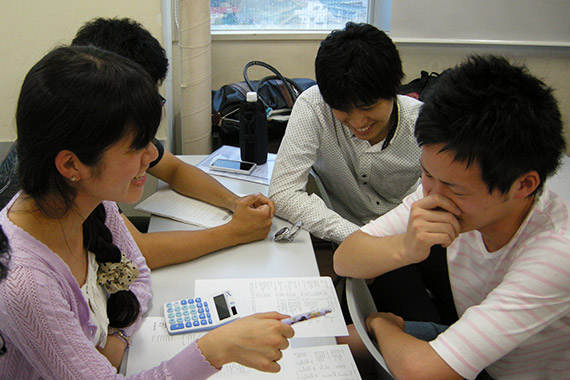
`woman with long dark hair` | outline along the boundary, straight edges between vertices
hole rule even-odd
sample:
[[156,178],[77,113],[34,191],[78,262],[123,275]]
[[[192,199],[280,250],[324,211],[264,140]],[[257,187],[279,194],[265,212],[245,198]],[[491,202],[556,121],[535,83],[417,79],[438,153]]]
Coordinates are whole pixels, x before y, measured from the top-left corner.
[[[31,69],[23,83],[17,109],[19,175],[21,190],[0,213],[0,226],[3,231],[0,241],[0,332],[6,344],[0,359],[0,379],[34,378],[53,379],[108,379],[119,377],[116,370],[150,300],[150,272],[136,242],[125,226],[114,202],[136,202],[142,194],[146,169],[158,154],[152,142],[161,118],[161,100],[155,84],[145,71],[136,64],[115,54],[91,47],[61,47],[50,52]],[[227,362],[236,362],[262,370],[275,372],[279,370],[277,362],[294,331],[279,320],[286,317],[278,313],[265,313],[241,319],[210,332],[161,365],[140,374],[134,378],[205,379]]]

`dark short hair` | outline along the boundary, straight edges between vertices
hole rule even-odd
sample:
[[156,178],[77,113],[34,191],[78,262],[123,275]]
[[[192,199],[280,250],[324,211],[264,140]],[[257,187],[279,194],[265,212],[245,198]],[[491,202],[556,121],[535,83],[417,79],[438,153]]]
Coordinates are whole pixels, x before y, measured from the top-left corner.
[[425,103],[417,120],[415,134],[419,145],[443,144],[442,151],[452,152],[456,160],[470,165],[476,163],[480,166],[482,178],[491,193],[495,188],[506,194],[515,180],[525,173],[534,170],[538,172],[541,182],[536,191],[541,190],[545,180],[555,172],[559,165],[565,146],[561,116],[557,102],[550,87],[529,73],[527,67],[513,65],[504,58],[496,56],[472,56],[440,79],[436,90]]
[[[58,194],[70,207],[75,196],[73,188],[69,186],[54,165],[55,158],[61,150],[69,150],[75,153],[84,164],[95,167],[101,158],[104,151],[132,130],[135,136],[132,145],[134,149],[142,149],[154,138],[162,116],[161,99],[155,83],[141,67],[128,59],[108,51],[89,46],[59,47],[49,53],[31,68],[24,80],[18,102],[16,116],[18,139],[19,180],[21,188],[41,206],[43,200],[49,195]],[[68,210],[60,210],[63,214]]]
[[343,111],[348,111],[356,107],[368,106],[376,103],[381,99],[391,99],[395,98],[403,77],[402,63],[398,51],[390,38],[382,31],[371,25],[362,23],[358,24],[349,22],[344,29],[331,32],[326,39],[321,42],[315,62],[316,79],[322,96],[330,107]]
[[160,84],[165,79],[168,68],[168,60],[165,52],[158,40],[154,37],[139,23],[133,20],[126,18],[96,18],[83,25],[78,31],[71,45],[80,45],[85,46],[90,45],[117,53],[134,61],[141,65],[151,76],[156,84]]

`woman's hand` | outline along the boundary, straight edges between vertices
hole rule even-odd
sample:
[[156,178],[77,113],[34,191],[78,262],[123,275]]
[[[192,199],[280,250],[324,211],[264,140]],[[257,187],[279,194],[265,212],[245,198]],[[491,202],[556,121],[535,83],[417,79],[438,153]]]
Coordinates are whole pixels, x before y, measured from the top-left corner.
[[212,366],[219,368],[226,363],[235,362],[264,372],[277,372],[281,369],[277,361],[283,357],[281,351],[289,346],[288,340],[294,336],[294,331],[292,327],[281,322],[281,320],[290,317],[276,312],[270,312],[257,314],[239,319],[226,325],[214,329],[197,341],[198,346],[204,356]]

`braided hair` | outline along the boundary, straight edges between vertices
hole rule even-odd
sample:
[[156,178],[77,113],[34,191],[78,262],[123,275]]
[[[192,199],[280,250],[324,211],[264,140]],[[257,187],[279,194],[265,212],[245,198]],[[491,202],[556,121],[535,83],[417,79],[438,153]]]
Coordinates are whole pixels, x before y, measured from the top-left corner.
[[0,225],[0,282],[7,276],[8,268],[8,264],[10,257],[10,248],[8,240],[6,236],[3,231],[2,227]]
[[[128,134],[135,136],[131,144],[132,150],[143,149],[154,138],[162,115],[161,99],[156,85],[146,71],[137,64],[114,53],[93,47],[74,46],[56,48],[34,65],[25,78],[18,102],[16,117],[18,140],[19,181],[25,196],[31,197],[46,216],[56,218],[66,215],[74,204],[76,191],[59,172],[55,165],[55,158],[60,151],[68,150],[74,153],[82,163],[96,169],[106,149]],[[84,245],[89,251],[93,252],[99,264],[120,262],[122,255],[105,223],[106,215],[104,206],[100,204],[83,223]],[[140,312],[140,305],[135,295],[129,289],[110,294],[107,309],[110,326],[119,328],[127,326],[135,321]],[[0,275],[6,270],[0,260]]]
[[[85,221],[83,225],[84,246],[90,251],[94,253],[98,263],[117,263],[121,261],[122,254],[118,247],[112,241],[112,235],[105,223],[106,214],[103,204],[100,204],[90,215]],[[110,295],[107,304],[107,314],[110,326],[118,328],[125,327],[135,321],[140,311],[140,305],[135,295],[129,290],[121,290]]]

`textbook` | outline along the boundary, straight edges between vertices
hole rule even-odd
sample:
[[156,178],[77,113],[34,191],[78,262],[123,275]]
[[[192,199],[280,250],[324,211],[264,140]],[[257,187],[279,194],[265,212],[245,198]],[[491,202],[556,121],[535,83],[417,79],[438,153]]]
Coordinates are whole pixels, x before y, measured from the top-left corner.
[[233,214],[228,210],[182,195],[178,193],[169,186],[158,190],[147,198],[138,204],[135,209],[182,222],[205,228],[215,227],[226,223],[230,221]]

